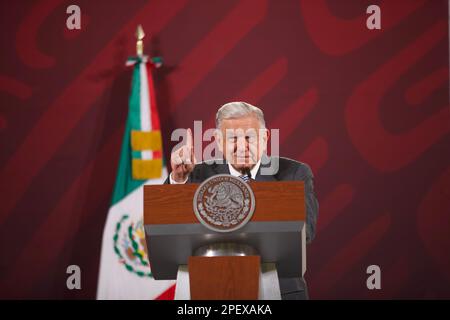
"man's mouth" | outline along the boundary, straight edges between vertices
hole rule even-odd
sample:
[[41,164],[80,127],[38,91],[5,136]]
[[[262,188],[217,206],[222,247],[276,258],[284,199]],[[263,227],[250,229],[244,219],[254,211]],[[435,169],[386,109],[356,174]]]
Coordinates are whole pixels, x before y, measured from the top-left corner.
[[238,155],[237,154],[235,160],[237,164],[247,164],[253,162],[252,159],[253,158],[249,155],[242,156]]

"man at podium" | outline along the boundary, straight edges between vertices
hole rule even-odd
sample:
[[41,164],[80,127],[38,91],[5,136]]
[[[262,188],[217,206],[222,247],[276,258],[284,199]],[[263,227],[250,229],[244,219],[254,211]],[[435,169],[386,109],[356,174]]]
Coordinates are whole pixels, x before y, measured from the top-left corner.
[[[200,183],[216,174],[229,174],[242,179],[247,182],[252,180],[259,181],[303,181],[305,186],[306,222],[306,239],[308,244],[314,239],[318,212],[318,204],[313,187],[313,173],[307,164],[281,157],[268,156],[266,151],[270,133],[265,124],[264,115],[261,109],[245,102],[231,102],[224,105],[216,112],[216,130],[215,137],[219,150],[223,155],[223,159],[210,160],[200,163],[195,162],[192,133],[188,128],[187,144],[171,153],[171,172],[166,182],[171,184]],[[303,278],[281,278],[279,282],[282,299],[308,299],[307,284]]]

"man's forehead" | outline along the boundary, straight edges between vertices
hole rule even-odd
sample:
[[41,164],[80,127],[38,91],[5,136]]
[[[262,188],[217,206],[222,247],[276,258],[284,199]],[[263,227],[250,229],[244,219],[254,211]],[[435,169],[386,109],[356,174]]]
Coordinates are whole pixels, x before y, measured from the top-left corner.
[[232,136],[257,135],[259,129],[255,128],[229,128],[225,130],[225,134],[228,136]]
[[254,115],[246,115],[248,116],[244,116],[237,118],[233,118],[223,119],[222,122],[222,126],[225,127],[241,127],[243,128],[254,127],[258,128],[260,125],[258,118]]

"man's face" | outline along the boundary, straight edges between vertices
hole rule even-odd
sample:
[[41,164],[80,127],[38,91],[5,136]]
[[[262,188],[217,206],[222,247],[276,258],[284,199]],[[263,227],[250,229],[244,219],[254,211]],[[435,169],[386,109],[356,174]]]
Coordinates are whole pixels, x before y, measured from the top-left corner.
[[237,170],[242,172],[246,169],[252,169],[259,160],[266,149],[268,137],[268,130],[261,128],[261,125],[257,117],[253,115],[243,117],[234,119],[224,119],[221,124],[220,131],[221,134],[217,134],[216,137],[220,150],[224,155],[226,160]]

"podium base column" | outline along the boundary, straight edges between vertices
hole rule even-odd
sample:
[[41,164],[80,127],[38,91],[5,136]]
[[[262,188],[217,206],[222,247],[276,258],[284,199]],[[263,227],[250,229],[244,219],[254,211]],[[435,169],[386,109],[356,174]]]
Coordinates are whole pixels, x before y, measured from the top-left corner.
[[[258,300],[281,300],[281,295],[279,283],[278,274],[276,268],[275,263],[262,263],[260,271],[259,285]],[[189,276],[188,269],[188,265],[180,265],[178,269],[176,287],[174,300],[191,300],[190,293]]]

